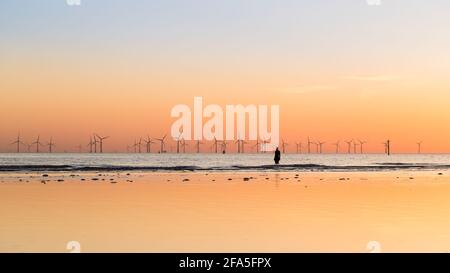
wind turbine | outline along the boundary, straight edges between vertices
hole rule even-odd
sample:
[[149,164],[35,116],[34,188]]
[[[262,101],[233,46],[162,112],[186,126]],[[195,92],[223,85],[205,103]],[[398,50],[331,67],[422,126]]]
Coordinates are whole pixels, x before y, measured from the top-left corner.
[[183,138],[181,144],[183,151],[183,153],[186,153],[186,146],[189,146]]
[[86,145],[90,147],[89,148],[90,153],[94,152],[93,151],[93,148],[92,150],[94,143],[92,139],[92,137],[90,137],[90,140],[88,144]]
[[199,140],[197,140],[196,143],[196,149],[197,153],[200,153],[200,145],[203,144],[205,144]]
[[297,154],[302,152],[302,143],[300,142],[296,142],[296,152]]
[[423,141],[419,141],[421,142],[417,142],[418,148],[418,154],[421,154],[421,148]]
[[308,150],[308,154],[312,153],[311,152],[311,144],[313,144],[313,141],[312,143],[309,136],[308,139],[307,146]]
[[266,153],[267,151],[267,144],[271,142],[270,141],[266,139],[264,139],[263,142],[263,153]]
[[315,142],[310,142],[315,145],[316,145],[316,153],[319,153],[319,143]]
[[55,144],[52,139],[52,138],[51,136],[50,142],[47,143],[47,145],[49,148],[49,153],[52,153],[52,149],[55,145]]
[[318,143],[317,143],[320,149],[320,154],[322,154],[322,149],[323,145],[327,142],[322,142],[318,141]]
[[362,155],[363,153],[363,145],[367,143],[368,142],[364,141],[359,140],[360,146],[360,151]]
[[242,151],[240,152],[245,153],[245,145],[249,143],[244,140],[241,141],[241,147],[242,145],[241,150]]
[[94,153],[97,153],[97,145],[98,141],[96,136],[94,135],[93,134],[94,139],[94,143],[93,141],[94,147]]
[[164,137],[158,139],[157,137],[155,140],[160,141],[160,153],[164,153],[164,149],[165,139],[167,135],[162,136]]
[[253,150],[253,147],[256,147],[256,153],[259,153],[260,149],[260,144],[262,143],[259,142],[259,138],[257,138],[255,146],[254,144],[252,148]]
[[286,150],[286,146],[290,145],[288,143],[283,140],[285,139],[282,139],[282,150],[284,154]]
[[348,147],[348,154],[351,154],[351,146],[353,142],[353,140],[349,140],[351,141],[343,141],[347,143]]
[[336,154],[339,154],[340,140],[339,140],[335,143],[332,144],[336,147]]
[[358,143],[356,143],[356,140],[353,144],[354,150],[355,155],[357,153],[357,149]]
[[214,139],[213,145],[215,153],[218,153],[218,141],[215,136]]
[[40,137],[39,134],[35,142],[31,143],[34,144],[36,144],[36,153],[39,153],[39,146],[43,146],[43,145],[40,141]]
[[138,143],[138,149],[139,153],[141,153],[142,139],[141,137]]
[[223,140],[225,141],[222,141],[222,149],[223,149],[222,153],[225,154],[227,149],[227,145],[228,145],[227,141]]
[[144,141],[146,144],[146,149],[147,153],[151,153],[151,144],[154,143],[148,135],[146,140],[145,138]]
[[26,145],[21,141],[20,137],[20,133],[19,131],[16,141],[12,142],[11,145],[15,145],[15,144],[17,145],[17,149],[16,152],[19,153],[20,153],[20,144]]
[[237,153],[241,153],[241,139],[240,138],[235,142],[237,145]]
[[100,153],[103,153],[103,140],[110,138],[108,137],[110,136],[100,137],[97,133],[96,135],[99,140],[100,146]]

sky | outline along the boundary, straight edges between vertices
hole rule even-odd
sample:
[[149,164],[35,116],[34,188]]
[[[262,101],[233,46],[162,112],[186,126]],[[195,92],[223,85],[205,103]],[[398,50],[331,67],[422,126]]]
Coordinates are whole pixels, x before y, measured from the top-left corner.
[[[170,117],[170,109],[177,104],[193,105],[194,96],[202,96],[205,104],[280,105],[280,136],[291,144],[288,149],[295,150],[294,142],[305,141],[307,137],[329,143],[339,140],[359,139],[367,141],[365,148],[368,152],[383,152],[382,141],[391,138],[397,152],[416,152],[416,142],[423,141],[423,152],[450,152],[450,78],[447,73],[450,69],[450,2],[446,0],[382,0],[379,6],[368,5],[366,0],[287,0],[279,1],[257,0],[166,0],[162,1],[114,0],[82,0],[79,6],[68,5],[65,0],[1,0],[0,5],[0,152],[14,151],[13,142],[19,130],[25,142],[32,142],[39,134],[45,143],[53,136],[57,151],[74,151],[81,143],[84,150],[92,133],[110,136],[104,151],[122,151],[140,137],[160,137],[167,133],[175,119]],[[334,148],[329,144],[324,151],[331,152]]]

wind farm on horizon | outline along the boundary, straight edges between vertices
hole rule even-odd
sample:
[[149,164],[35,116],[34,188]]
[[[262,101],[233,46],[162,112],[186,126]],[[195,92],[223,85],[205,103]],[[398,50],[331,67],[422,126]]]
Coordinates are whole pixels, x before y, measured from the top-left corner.
[[[152,138],[148,135],[144,137],[135,138],[131,144],[125,145],[125,149],[112,149],[104,150],[111,136],[101,136],[95,133],[88,137],[88,141],[85,145],[81,144],[71,149],[59,148],[51,135],[46,143],[39,134],[30,142],[26,142],[19,132],[17,136],[13,141],[9,143],[10,150],[6,151],[8,153],[98,153],[135,153],[139,154],[144,153],[173,153],[177,154],[194,153],[200,154],[205,153],[225,154],[230,153],[242,154],[269,153],[269,141],[257,139],[253,141],[245,140],[239,136],[237,140],[219,140],[215,138],[210,141],[202,140],[186,140],[182,137],[182,133],[177,137],[168,140],[167,133],[161,137]],[[327,142],[320,139],[314,140],[308,136],[304,142],[300,141],[293,142],[291,147],[289,142],[282,138],[278,146],[273,148],[279,148],[283,154],[350,154],[354,155],[359,154],[383,154],[390,155],[393,153],[391,140],[385,140],[381,142],[377,151],[368,152],[364,149],[366,144],[371,144],[366,141],[354,138],[345,141],[340,140]],[[411,145],[411,154],[423,154],[423,141],[417,141]],[[342,147],[343,142],[346,147]]]

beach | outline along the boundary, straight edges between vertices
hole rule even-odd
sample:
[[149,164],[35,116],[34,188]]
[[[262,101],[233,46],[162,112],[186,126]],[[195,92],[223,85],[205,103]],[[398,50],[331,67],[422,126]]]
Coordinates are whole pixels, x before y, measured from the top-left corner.
[[79,243],[81,252],[448,252],[450,248],[450,171],[434,171],[400,170],[370,172],[358,171],[342,172],[332,171],[314,172],[290,171],[280,172],[184,171],[154,172],[132,171],[88,172],[67,171],[49,172],[0,172],[0,252],[68,252],[67,243],[74,240]]

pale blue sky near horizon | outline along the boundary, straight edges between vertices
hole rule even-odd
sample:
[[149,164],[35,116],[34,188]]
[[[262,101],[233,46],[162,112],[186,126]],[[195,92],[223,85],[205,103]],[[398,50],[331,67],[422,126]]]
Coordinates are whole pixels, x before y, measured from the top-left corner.
[[132,49],[149,48],[147,54],[153,49],[160,49],[168,54],[183,54],[185,50],[216,54],[232,54],[236,51],[249,52],[259,51],[263,54],[282,54],[326,55],[337,50],[349,54],[367,54],[376,50],[385,54],[394,54],[414,48],[415,51],[449,45],[450,1],[442,0],[382,0],[382,6],[369,6],[365,0],[341,0],[337,1],[321,0],[286,0],[282,1],[252,0],[205,1],[167,0],[161,1],[81,0],[81,6],[68,6],[65,0],[46,0],[42,1],[20,0],[1,0],[0,5],[0,22],[1,48],[30,49],[61,48],[85,46],[94,49]]

